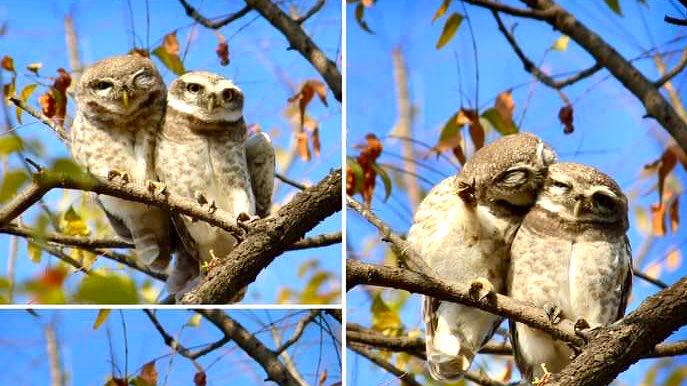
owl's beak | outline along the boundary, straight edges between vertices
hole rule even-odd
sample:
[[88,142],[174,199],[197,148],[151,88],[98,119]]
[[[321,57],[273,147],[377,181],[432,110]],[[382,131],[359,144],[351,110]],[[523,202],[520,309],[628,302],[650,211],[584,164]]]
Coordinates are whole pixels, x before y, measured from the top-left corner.
[[128,108],[129,104],[129,96],[127,91],[125,90],[123,90],[122,93],[122,102],[125,108]]
[[208,104],[207,109],[209,113],[212,113],[215,107],[216,107],[215,102],[216,102],[216,98],[215,94],[210,94],[208,97]]
[[579,195],[575,196],[575,205],[573,211],[573,213],[575,217],[579,217],[580,213],[582,210],[587,199],[588,198],[584,195]]

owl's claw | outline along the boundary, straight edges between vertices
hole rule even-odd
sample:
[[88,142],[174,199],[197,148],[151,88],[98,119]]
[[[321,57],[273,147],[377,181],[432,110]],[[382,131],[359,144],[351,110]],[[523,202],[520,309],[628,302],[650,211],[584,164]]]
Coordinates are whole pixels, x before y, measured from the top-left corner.
[[493,286],[489,280],[483,277],[479,277],[471,282],[469,292],[470,296],[479,300],[483,300],[489,296],[495,294],[495,290]]
[[128,172],[115,169],[112,169],[108,171],[107,180],[111,181],[116,178],[119,177],[124,184],[128,184],[131,180],[129,175]]
[[167,187],[164,183],[150,180],[149,181],[148,179],[147,184],[148,191],[154,194],[166,195],[168,194]]
[[194,194],[194,197],[199,204],[203,206],[207,204],[208,202],[208,201],[204,193],[200,191],[196,191]]
[[457,195],[463,200],[465,204],[469,206],[473,206],[476,204],[475,187],[475,181],[474,178],[470,184],[464,181],[459,181],[458,186]]
[[559,306],[555,304],[551,303],[546,303],[543,308],[550,322],[555,325],[561,322],[561,317],[560,317],[562,312]]
[[217,210],[219,208],[217,208],[215,200],[212,200],[210,203],[208,210],[208,211],[210,214],[214,214]]
[[587,344],[592,335],[593,332],[600,327],[591,328],[590,324],[583,318],[578,318],[574,325],[574,331],[576,335],[583,339],[585,344]]

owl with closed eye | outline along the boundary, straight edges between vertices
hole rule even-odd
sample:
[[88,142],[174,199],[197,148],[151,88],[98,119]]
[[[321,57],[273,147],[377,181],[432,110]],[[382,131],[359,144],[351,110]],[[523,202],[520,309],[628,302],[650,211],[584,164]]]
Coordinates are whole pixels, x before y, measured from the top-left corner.
[[[77,111],[71,131],[71,151],[76,162],[90,173],[105,179],[119,178],[124,183],[133,183],[143,185],[155,179],[154,158],[156,136],[161,127],[166,103],[166,88],[159,73],[151,60],[137,55],[125,55],[104,59],[87,68],[80,79],[76,92]],[[133,241],[138,257],[144,263],[160,271],[166,268],[171,258],[171,225],[169,215],[159,208],[100,194],[96,199],[104,210],[113,228],[119,236]]]
[[[630,245],[626,233],[628,226],[628,204],[625,195],[613,179],[595,168],[575,163],[560,163],[549,166],[549,173],[534,206],[525,217],[511,246],[511,268],[508,280],[508,292],[511,297],[545,309],[550,316],[577,321],[584,320],[592,328],[609,324],[621,318],[624,314],[632,284],[632,263]],[[516,363],[524,377],[530,381],[544,374],[543,363],[550,372],[557,373],[570,362],[573,353],[565,343],[555,340],[548,334],[519,323],[509,322]]]
[[[218,207],[238,219],[242,215],[263,217],[269,214],[275,171],[275,154],[269,138],[265,133],[258,133],[249,137],[243,115],[244,94],[231,80],[216,74],[198,71],[184,74],[171,84],[168,93],[166,114],[162,130],[159,134],[155,165],[158,177],[172,193],[196,200],[211,210]],[[176,294],[178,298],[197,284],[200,278],[199,265],[212,259],[226,257],[234,248],[237,243],[236,238],[227,232],[201,221],[194,221],[182,216],[175,216],[173,220],[184,245],[185,253],[179,254],[167,284],[169,291]]]
[[[457,176],[447,178],[432,189],[419,206],[408,234],[408,242],[421,255],[437,277],[474,288],[478,296],[483,296],[490,291],[505,293],[510,245],[523,217],[534,203],[549,167],[556,159],[555,152],[535,135],[522,133],[503,137],[476,152]],[[492,314],[466,306],[424,296],[422,309],[426,332],[426,349],[429,372],[434,379],[441,381],[456,381],[467,371],[477,352],[490,338],[502,319]]]

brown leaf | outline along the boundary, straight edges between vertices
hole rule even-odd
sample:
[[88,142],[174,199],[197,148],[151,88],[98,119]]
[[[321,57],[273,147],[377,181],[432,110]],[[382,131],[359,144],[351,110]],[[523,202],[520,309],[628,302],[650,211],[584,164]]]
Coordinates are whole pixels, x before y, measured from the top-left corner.
[[141,48],[134,48],[129,51],[130,56],[131,55],[137,55],[142,57],[149,58],[150,56],[150,54],[148,50]]
[[504,122],[507,123],[511,122],[512,125],[512,119],[515,106],[512,96],[512,90],[508,90],[503,92],[498,95],[495,101],[494,107]]
[[652,224],[652,228],[654,235],[658,236],[662,236],[666,234],[665,217],[665,205],[659,204],[661,205],[651,205]]
[[6,71],[15,72],[14,62],[12,57],[8,56],[4,56],[0,62],[0,66]]
[[163,42],[162,46],[169,55],[178,56],[180,50],[180,46],[176,36],[176,31],[164,35]]
[[319,128],[320,127],[316,126],[313,131],[311,137],[312,144],[313,148],[313,151],[316,157],[319,157],[321,148],[319,132]]
[[480,118],[476,110],[466,109],[461,110],[470,123],[469,130],[470,137],[476,150],[478,150],[484,146],[485,138],[485,131],[480,122],[479,119]]
[[56,105],[55,100],[50,90],[43,94],[39,98],[39,103],[41,107],[42,112],[46,117],[51,118],[56,115]]
[[670,206],[669,217],[670,215],[671,226],[671,230],[673,233],[677,232],[679,225],[679,196],[676,196],[672,202]]
[[360,192],[363,197],[364,202],[369,206],[372,200],[377,172],[375,169],[375,163],[377,159],[381,154],[383,150],[383,146],[378,138],[374,134],[370,133],[366,135],[366,145],[357,145],[354,147],[361,149],[360,153],[356,160],[362,171],[362,186]]
[[458,143],[458,145],[452,148],[452,151],[456,158],[457,158],[461,165],[465,165],[466,161],[466,157],[464,152],[460,143]]
[[435,146],[431,150],[429,154],[436,152],[437,156],[445,151],[451,150],[462,165],[465,161],[465,157],[463,149],[463,139],[461,129],[465,124],[470,122],[470,121],[463,108],[449,118],[442,129],[439,140]]
[[55,288],[60,288],[64,282],[68,274],[67,270],[63,268],[55,267],[57,268],[48,268],[44,270],[39,279],[42,284],[48,287]]
[[289,102],[293,102],[298,101],[299,105],[301,128],[303,127],[305,119],[305,110],[308,105],[316,94],[317,94],[322,103],[326,106],[328,105],[326,99],[326,90],[324,85],[321,81],[315,80],[307,80],[303,85],[298,93],[288,99]]
[[574,131],[573,120],[573,110],[572,105],[567,104],[561,108],[558,115],[560,122],[565,126],[564,131],[565,134],[570,134]]
[[355,189],[356,181],[354,172],[351,166],[347,164],[346,173],[346,194],[349,196],[353,196],[355,193]]
[[309,161],[311,158],[310,150],[308,144],[308,140],[306,132],[299,132],[301,133],[296,133],[297,151],[302,160]]
[[328,377],[328,373],[327,369],[324,369],[320,375],[318,382],[318,385],[321,386],[325,383]]
[[513,361],[509,360],[506,363],[505,368],[500,378],[500,381],[506,383],[510,382],[511,378],[512,378],[513,368]]
[[229,65],[229,48],[228,43],[222,34],[216,31],[218,39],[218,44],[216,49],[216,53],[220,61],[220,65],[225,66]]
[[158,373],[155,366],[155,361],[152,361],[145,364],[141,370],[139,377],[144,380],[148,385],[157,385],[158,379]]
[[667,177],[676,165],[677,161],[677,155],[669,148],[664,151],[661,157],[657,172],[658,176],[658,187],[659,201],[658,205],[661,206],[663,205],[665,182]]
[[207,385],[206,374],[204,371],[199,371],[201,372],[197,372],[194,376],[194,385],[197,386],[205,386]]

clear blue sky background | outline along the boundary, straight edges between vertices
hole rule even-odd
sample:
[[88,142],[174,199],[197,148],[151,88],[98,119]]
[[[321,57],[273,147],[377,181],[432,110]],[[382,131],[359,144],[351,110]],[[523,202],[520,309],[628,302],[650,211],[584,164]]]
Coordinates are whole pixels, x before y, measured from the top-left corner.
[[[92,329],[98,310],[36,310],[39,319],[23,310],[0,310],[0,360],[7,365],[0,374],[0,383],[4,385],[29,386],[44,386],[50,383],[44,326],[52,323],[56,331],[64,368],[70,378],[66,385],[85,386],[103,385],[112,371],[111,359],[121,375],[128,359],[128,372],[138,374],[142,365],[155,359],[160,385],[169,371],[167,386],[185,386],[193,384],[195,369],[189,360],[177,355],[170,366],[170,350],[142,310],[123,310],[128,348],[128,358],[125,353],[125,339],[119,311],[113,311],[104,325],[97,330]],[[288,352],[304,379],[311,384],[317,384],[317,376],[326,369],[328,373],[328,385],[342,379],[336,345],[326,331],[321,332],[318,318],[315,323],[309,324],[300,340]],[[207,374],[208,386],[233,385],[262,385],[267,373],[235,344],[231,342],[199,359]],[[276,325],[285,339],[291,336],[296,324],[309,311],[263,310],[232,310],[227,313],[271,349],[276,348],[271,333],[271,324]],[[166,330],[186,347],[202,347],[221,338],[222,334],[209,322],[203,318],[199,327],[182,327],[193,315],[193,311],[179,310],[157,310],[158,319]],[[325,320],[340,340],[340,324],[329,316],[325,316]],[[109,340],[114,356],[110,355]]]
[[[12,56],[20,73],[17,83],[18,91],[32,81],[24,75],[26,65],[35,62],[43,62],[42,74],[52,76],[59,67],[69,68],[63,20],[67,14],[73,15],[83,64],[89,64],[112,55],[124,54],[132,48],[133,31],[137,47],[146,47],[146,2],[65,0],[41,1],[10,0],[0,3],[0,23],[7,22],[7,34],[0,39],[0,54]],[[284,115],[288,99],[306,79],[322,79],[305,59],[294,50],[288,50],[288,41],[260,16],[253,12],[219,30],[228,39],[231,64],[221,68],[215,53],[217,38],[212,31],[200,26],[195,28],[184,64],[187,70],[205,70],[219,73],[235,80],[246,94],[245,113],[248,123],[259,123],[263,130],[271,134],[278,151],[286,153],[291,145],[291,127]],[[275,301],[278,287],[301,289],[307,281],[296,276],[297,269],[303,262],[314,259],[320,262],[321,268],[337,276],[341,275],[340,244],[329,247],[286,253],[259,276],[256,283],[250,287],[244,302],[270,303]],[[298,181],[315,184],[332,169],[339,167],[341,158],[341,105],[328,93],[328,109],[315,99],[309,108],[309,114],[320,121],[322,152],[320,157],[307,162],[296,159],[288,170],[277,170]],[[156,49],[164,35],[176,29],[182,53],[186,50],[193,22],[177,1],[150,0],[149,48]],[[305,30],[328,56],[340,63],[341,45],[341,8],[338,1],[328,1],[322,10],[304,24]],[[46,146],[46,157],[38,161],[48,165],[50,159],[67,156],[66,149],[46,127],[25,114],[23,125],[16,128],[16,132],[26,139],[40,139]],[[222,17],[239,9],[243,2],[191,1],[204,16],[211,18]],[[21,240],[17,277],[19,282],[34,276],[53,261],[46,257],[39,266],[29,262],[25,254],[26,244]],[[311,231],[309,235],[338,231],[341,226],[341,216],[336,214]],[[275,202],[283,205],[297,190],[280,182]],[[6,273],[5,259],[9,237],[0,234],[0,276]],[[62,192],[56,191],[47,196],[48,203],[54,208],[63,197]],[[313,0],[287,2],[303,11],[312,5]],[[167,84],[176,76],[158,63]],[[80,279],[80,275],[73,275],[66,284],[72,289]],[[23,221],[31,225],[34,211],[30,211]],[[42,90],[38,89],[30,101],[35,105]],[[322,290],[331,290],[334,285],[332,280]],[[134,276],[139,284],[145,278],[138,274]],[[70,99],[70,111],[73,115],[74,104]],[[16,125],[12,107],[9,114]],[[11,159],[10,165],[17,165],[16,159]],[[100,261],[98,265],[112,265]]]
[[[375,35],[367,34],[357,25],[351,5],[347,9],[348,154],[359,154],[353,145],[363,143],[365,133],[372,132],[382,137],[390,133],[397,119],[396,92],[392,70],[391,53],[394,48],[400,48],[407,62],[411,95],[417,110],[414,126],[414,137],[431,145],[435,144],[446,120],[461,107],[475,107],[475,91],[479,90],[479,106],[482,111],[492,106],[496,95],[512,87],[516,106],[514,118],[518,122],[531,92],[531,100],[521,128],[540,136],[555,147],[562,160],[586,163],[599,168],[616,179],[631,198],[631,228],[629,234],[635,253],[643,244],[646,236],[639,231],[634,211],[637,206],[647,211],[650,204],[656,202],[655,176],[640,178],[642,167],[660,156],[667,136],[655,121],[642,118],[644,111],[639,102],[604,70],[564,91],[574,104],[576,132],[565,136],[557,115],[562,103],[555,91],[533,81],[496,27],[495,22],[489,11],[467,5],[467,15],[471,18],[476,41],[479,73],[479,89],[475,82],[475,63],[468,25],[465,19],[454,39],[439,52],[434,48],[446,17],[431,25],[431,19],[441,1],[379,1],[365,12],[365,19]],[[620,1],[625,17],[616,16],[600,1],[560,1],[581,21],[599,33],[626,58],[636,58],[652,47],[659,46],[662,52],[685,48],[685,39],[666,45],[667,41],[685,35],[685,29],[663,23],[664,14],[681,15],[669,1],[649,1],[650,6],[642,6],[633,0]],[[560,35],[546,24],[503,16],[508,27],[517,21],[516,37],[529,57],[551,75],[579,71],[593,64],[593,59],[572,41],[567,51],[544,53]],[[382,262],[386,248],[377,245],[378,234],[371,225],[349,210],[347,224],[350,254],[367,261]],[[406,233],[412,220],[405,193],[397,188],[387,203],[382,203],[383,189],[380,182],[372,208],[398,232]],[[349,350],[348,363],[348,380],[351,385],[395,384],[394,377]],[[683,223],[676,234],[656,239],[640,267],[645,268],[653,262],[665,260],[668,251],[677,248],[683,253],[687,234]],[[370,296],[359,287],[348,295],[348,320],[370,325]],[[421,181],[420,186],[425,190],[457,170],[448,163],[431,157],[425,162],[439,172],[418,166],[418,174],[430,182]],[[419,311],[419,296],[412,296],[401,315],[406,328],[422,327]],[[620,384],[636,385],[652,361],[642,361],[620,377]],[[644,297],[656,292],[656,288],[636,280],[630,310],[634,309]],[[667,271],[664,264],[661,278],[670,284],[687,273],[684,262],[677,270]],[[651,58],[634,62],[651,80],[659,77]],[[383,142],[388,153],[401,154],[399,142],[387,139]],[[685,75],[681,74],[673,81],[680,95],[685,96]],[[381,157],[380,162],[401,166],[398,159],[389,154]],[[501,369],[486,357],[476,361],[497,372]],[[449,12],[466,13],[460,1],[453,1]],[[678,166],[676,183],[681,187],[685,172]],[[687,338],[687,329],[682,328],[671,340]],[[665,58],[669,64],[675,63],[680,52]],[[681,364],[687,364],[684,357],[674,359]],[[426,149],[418,146],[418,152],[425,155]],[[513,5],[522,6],[518,1],[510,1]],[[684,204],[680,215],[685,216]],[[661,383],[666,372],[659,376]],[[487,140],[497,137],[492,133]]]

